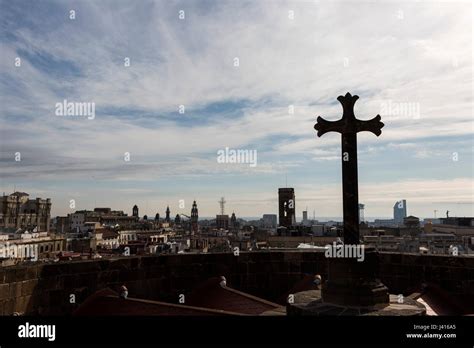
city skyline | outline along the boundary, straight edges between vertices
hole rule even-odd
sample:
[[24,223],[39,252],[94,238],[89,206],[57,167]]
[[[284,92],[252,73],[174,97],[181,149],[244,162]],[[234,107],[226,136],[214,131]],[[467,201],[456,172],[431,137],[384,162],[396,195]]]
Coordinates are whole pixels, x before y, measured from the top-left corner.
[[[472,23],[469,2],[413,4],[391,2],[382,4],[285,2],[241,3],[229,1],[200,3],[178,2],[171,5],[147,1],[130,6],[123,2],[83,2],[73,5],[56,2],[31,3],[19,1],[14,4],[2,3],[2,46],[0,90],[5,100],[1,114],[1,188],[7,195],[15,189],[53,200],[52,216],[70,214],[69,201],[75,199],[75,210],[106,206],[131,213],[131,206],[138,204],[141,215],[163,214],[167,204],[174,212],[184,198],[187,212],[196,198],[202,217],[217,214],[219,197],[227,197],[227,212],[250,217],[278,211],[278,188],[287,186],[295,189],[297,219],[308,205],[309,216],[342,217],[340,137],[329,133],[324,142],[317,141],[313,126],[318,115],[337,120],[342,113],[335,96],[350,92],[359,95],[364,102],[355,105],[360,119],[369,119],[380,113],[385,126],[380,139],[362,133],[359,137],[359,200],[366,205],[366,217],[391,217],[394,201],[407,199],[409,215],[442,217],[447,209],[455,216],[473,216],[472,81],[471,33],[464,28]],[[94,103],[94,117],[58,117],[56,105],[63,102]],[[217,154],[226,148],[254,151],[258,158],[255,167],[248,163],[221,163]]]
[[[156,208],[148,206],[148,202],[145,201],[145,207],[135,204],[129,207],[119,207],[112,204],[95,205],[86,207],[80,206],[76,206],[76,200],[67,202],[70,208],[63,215],[67,215],[79,211],[92,211],[96,208],[110,208],[117,211],[122,211],[130,216],[134,215],[133,210],[136,205],[139,211],[138,216],[142,217],[146,215],[149,219],[154,219],[156,213],[160,214],[160,218],[164,218],[167,209],[169,208],[173,219],[176,214],[189,213],[190,209],[186,200],[179,200],[175,206],[168,204]],[[322,215],[318,215],[315,209],[311,210],[308,206],[295,209],[295,221],[300,223],[303,219],[303,214],[306,210],[309,221],[313,219],[324,221],[333,220],[342,220],[342,215],[326,216]],[[446,217],[446,211],[440,210],[433,211],[434,215],[429,215],[423,216],[410,211],[409,204],[404,199],[394,202],[396,205],[402,202],[405,206],[406,216],[414,215],[420,218],[433,219]],[[235,212],[238,218],[247,219],[261,219],[263,215],[268,214],[279,216],[278,209],[278,196],[277,199],[277,210],[264,212],[260,215],[239,215],[239,212],[232,208],[228,208],[226,200],[225,203],[225,214],[230,215]],[[395,211],[390,215],[373,215],[364,213],[364,221],[372,221],[375,219],[395,219]],[[200,219],[215,219],[215,215],[220,214],[221,206],[220,201],[216,201],[218,207],[216,211],[207,215],[200,214]],[[53,201],[51,212],[51,219],[59,215],[54,213],[54,203]],[[449,211],[451,217],[463,217],[463,215],[457,215],[455,211]],[[194,199],[193,202],[199,203],[199,200]],[[36,196],[27,193],[31,198]],[[230,202],[231,207],[236,206]],[[9,196],[4,191],[3,195]],[[44,199],[47,197],[37,197]]]

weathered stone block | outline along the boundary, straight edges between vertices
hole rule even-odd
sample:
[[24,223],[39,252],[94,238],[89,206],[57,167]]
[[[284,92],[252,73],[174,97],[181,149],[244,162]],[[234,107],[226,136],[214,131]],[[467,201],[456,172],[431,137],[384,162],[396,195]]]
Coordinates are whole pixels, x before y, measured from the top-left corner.
[[15,299],[9,298],[11,299],[8,299],[4,300],[4,305],[3,309],[4,315],[12,315],[15,310],[14,311],[15,303]]
[[97,273],[102,270],[98,262],[92,261],[87,261],[85,262],[72,262],[69,267],[69,273],[67,274],[88,273]]
[[44,278],[58,276],[65,274],[70,274],[69,263],[61,263],[57,264],[52,264],[44,265],[42,268],[41,272],[39,273],[39,277]]
[[14,267],[7,267],[5,270],[5,278],[4,282],[7,283],[17,282],[16,273],[16,268]]
[[20,313],[20,314],[24,313],[28,313],[29,305],[31,297],[32,296],[22,296],[17,298],[16,299],[15,304],[14,311]]
[[58,276],[52,276],[50,277],[42,278],[38,279],[38,282],[37,289],[41,291],[46,291],[55,290],[63,288],[64,284],[63,283],[63,278]]
[[36,289],[38,282],[36,279],[30,279],[32,280],[28,280],[21,282],[21,295],[23,296],[32,295]]
[[288,263],[289,268],[289,272],[292,273],[300,273],[301,271],[301,262],[299,261],[293,261]]
[[0,284],[0,300],[2,300],[10,298],[10,284]]
[[16,269],[15,280],[18,281],[22,281],[26,279],[26,273],[27,268],[25,267],[17,267]]
[[78,275],[78,278],[75,286],[78,287],[84,287],[93,288],[93,289],[97,287],[97,273],[84,273]]
[[32,265],[26,268],[25,280],[37,279],[38,277],[38,268],[36,265]]
[[61,277],[62,282],[65,289],[73,288],[79,285],[79,276],[76,274],[72,274],[70,275],[65,275]]

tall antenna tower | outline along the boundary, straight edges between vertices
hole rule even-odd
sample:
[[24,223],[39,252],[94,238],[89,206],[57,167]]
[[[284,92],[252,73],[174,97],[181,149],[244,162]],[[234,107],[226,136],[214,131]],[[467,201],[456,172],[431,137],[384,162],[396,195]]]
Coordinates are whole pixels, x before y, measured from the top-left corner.
[[224,197],[221,197],[221,200],[219,201],[218,202],[220,206],[221,215],[224,215],[224,211],[226,211],[224,209],[226,201],[225,201]]

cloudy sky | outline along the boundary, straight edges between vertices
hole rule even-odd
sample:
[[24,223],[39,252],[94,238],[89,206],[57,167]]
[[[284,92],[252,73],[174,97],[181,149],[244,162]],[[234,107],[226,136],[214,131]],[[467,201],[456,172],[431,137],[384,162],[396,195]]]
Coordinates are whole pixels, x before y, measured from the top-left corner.
[[[426,218],[450,210],[452,216],[473,215],[473,11],[471,2],[323,1],[85,1],[1,1],[0,109],[1,189],[8,194],[15,188],[35,196],[53,198],[53,216],[70,213],[69,200],[74,199],[78,210],[104,205],[131,213],[132,204],[140,206],[140,214],[163,214],[168,203],[173,213],[189,213],[193,199],[197,199],[201,217],[217,214],[221,195],[227,199],[226,211],[249,217],[277,211],[277,187],[295,187],[298,218],[306,207],[318,217],[342,217],[341,186],[340,135],[329,133],[318,139],[313,128],[318,115],[333,121],[340,118],[342,109],[336,98],[347,91],[360,96],[355,109],[358,118],[368,119],[380,114],[385,125],[381,137],[368,133],[359,133],[359,195],[367,217],[390,217],[395,200],[407,199],[408,213]],[[224,148],[257,150],[258,162],[254,168],[247,163],[217,163],[217,152]],[[56,104],[65,101],[95,103],[95,118],[56,115]],[[186,208],[177,207],[182,198]]]

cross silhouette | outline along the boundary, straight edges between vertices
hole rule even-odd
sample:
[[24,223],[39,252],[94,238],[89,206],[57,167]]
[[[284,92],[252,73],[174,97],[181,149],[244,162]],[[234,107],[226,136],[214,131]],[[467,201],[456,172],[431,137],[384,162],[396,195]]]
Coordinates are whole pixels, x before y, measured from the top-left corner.
[[358,100],[359,96],[348,93],[344,96],[340,96],[336,99],[342,104],[343,112],[342,118],[337,121],[328,121],[319,116],[314,127],[318,132],[318,138],[328,132],[336,132],[341,133],[342,151],[342,168],[343,190],[344,239],[344,244],[359,244],[359,221],[358,182],[357,149],[357,133],[363,131],[368,131],[373,133],[378,137],[381,133],[381,129],[384,125],[381,121],[380,114],[372,119],[367,121],[356,119],[354,112],[354,104]]

